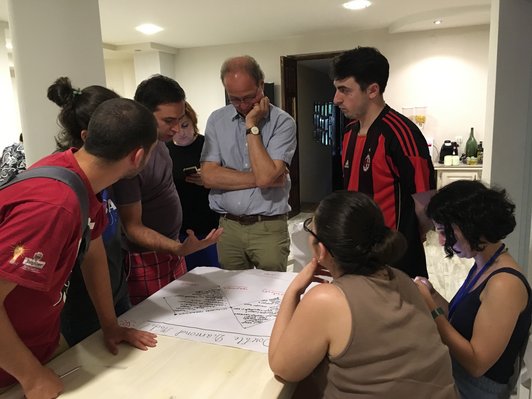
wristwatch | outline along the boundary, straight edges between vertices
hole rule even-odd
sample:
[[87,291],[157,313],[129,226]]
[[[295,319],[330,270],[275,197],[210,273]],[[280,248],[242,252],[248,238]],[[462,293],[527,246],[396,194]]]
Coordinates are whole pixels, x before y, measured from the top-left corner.
[[255,135],[259,135],[260,133],[260,131],[258,127],[257,126],[253,126],[253,127],[246,129],[246,135],[251,134]]
[[431,312],[432,317],[434,320],[441,315],[445,315],[445,314],[444,310],[440,307],[434,308]]

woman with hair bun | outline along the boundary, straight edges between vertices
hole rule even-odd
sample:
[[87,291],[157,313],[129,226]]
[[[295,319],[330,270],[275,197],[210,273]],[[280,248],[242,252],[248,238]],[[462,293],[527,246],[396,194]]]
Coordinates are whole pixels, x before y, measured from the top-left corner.
[[455,181],[440,189],[431,200],[427,208],[427,216],[433,220],[440,242],[449,258],[456,254],[459,258],[474,259],[474,264],[462,286],[449,304],[424,277],[417,277],[416,281],[430,311],[436,316],[435,321],[443,342],[448,346],[452,358],[453,374],[462,399],[509,399],[519,369],[516,365],[520,352],[527,341],[531,322],[532,308],[531,289],[520,267],[508,252],[502,240],[514,230],[516,223],[514,215],[515,205],[508,199],[505,190],[490,189],[479,181]]
[[[309,242],[314,258],[293,280],[284,295],[271,336],[269,348],[269,363],[274,373],[286,381],[299,381],[294,398],[411,398],[456,399],[457,395],[451,373],[451,363],[447,348],[443,345],[429,313],[414,283],[406,274],[387,265],[403,255],[407,242],[401,234],[386,227],[381,211],[368,196],[357,192],[337,192],[331,194],[320,202],[313,217],[305,221],[304,225],[309,234]],[[318,284],[301,297],[318,274],[323,274],[322,268],[329,272],[333,279],[331,284]]]
[[72,147],[78,148],[82,147],[84,141],[81,136],[82,131],[87,130],[90,118],[95,109],[103,102],[110,99],[119,97],[119,95],[113,91],[102,86],[96,85],[89,86],[83,89],[74,88],[68,77],[60,77],[48,88],[47,95],[48,99],[58,105],[61,109],[57,119],[61,130],[55,138],[58,151],[65,151]]

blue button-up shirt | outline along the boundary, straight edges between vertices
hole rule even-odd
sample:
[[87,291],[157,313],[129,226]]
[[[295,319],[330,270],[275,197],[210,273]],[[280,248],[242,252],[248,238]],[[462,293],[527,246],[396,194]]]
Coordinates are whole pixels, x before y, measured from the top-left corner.
[[[251,172],[251,164],[247,145],[245,119],[237,113],[231,104],[213,112],[206,123],[205,140],[200,162],[213,162],[227,168],[245,172]],[[219,213],[230,213],[236,215],[277,215],[289,212],[291,208],[288,204],[288,200],[291,183],[288,175],[285,187],[253,188],[238,190],[229,190],[211,189],[209,197],[210,208]],[[294,119],[287,113],[276,106],[270,105],[270,112],[259,124],[262,140],[265,148],[272,160],[282,160],[289,166],[296,148],[296,127]]]

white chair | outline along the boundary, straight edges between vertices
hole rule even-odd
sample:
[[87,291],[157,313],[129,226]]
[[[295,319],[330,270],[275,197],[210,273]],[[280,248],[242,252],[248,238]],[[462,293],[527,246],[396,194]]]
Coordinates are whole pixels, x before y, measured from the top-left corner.
[[294,263],[293,266],[293,271],[298,272],[305,266],[309,263],[312,257],[311,251],[308,245],[308,233],[304,231],[303,226],[303,221],[295,223],[289,225],[289,231],[291,242],[290,249],[290,253]]

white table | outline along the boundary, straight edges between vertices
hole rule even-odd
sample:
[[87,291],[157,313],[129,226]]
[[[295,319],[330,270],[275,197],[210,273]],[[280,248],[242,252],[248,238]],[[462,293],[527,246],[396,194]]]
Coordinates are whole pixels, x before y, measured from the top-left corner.
[[[258,352],[159,335],[157,347],[143,351],[121,344],[119,354],[115,356],[108,352],[103,343],[101,330],[94,334],[49,362],[48,366],[60,375],[78,366],[80,369],[64,377],[65,391],[59,398],[92,399],[96,398],[171,399],[208,399],[212,398],[251,399],[290,398],[296,385],[282,383],[275,378],[268,365],[267,354]],[[18,386],[3,394],[0,399],[23,399],[22,389]]]

